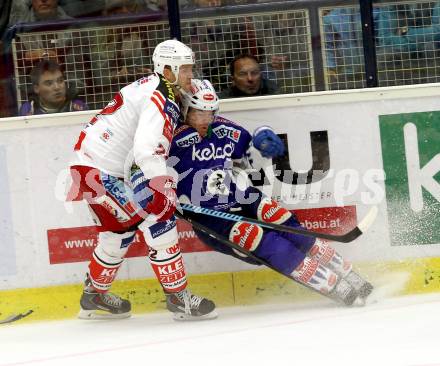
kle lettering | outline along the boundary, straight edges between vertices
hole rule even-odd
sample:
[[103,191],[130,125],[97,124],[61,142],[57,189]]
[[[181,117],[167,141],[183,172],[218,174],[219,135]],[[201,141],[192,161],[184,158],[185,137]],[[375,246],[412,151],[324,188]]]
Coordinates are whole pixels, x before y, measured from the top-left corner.
[[182,259],[179,259],[178,261],[171,263],[167,265],[159,266],[157,267],[159,275],[170,275],[183,270],[183,264]]

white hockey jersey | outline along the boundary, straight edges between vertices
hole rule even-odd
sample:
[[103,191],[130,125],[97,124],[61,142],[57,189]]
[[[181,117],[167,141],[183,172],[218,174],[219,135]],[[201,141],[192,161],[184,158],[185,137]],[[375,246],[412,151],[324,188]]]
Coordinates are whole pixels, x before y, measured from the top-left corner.
[[84,165],[93,167],[116,177],[127,178],[133,162],[142,169],[146,178],[167,174],[166,167],[166,161],[174,130],[181,116],[180,109],[177,103],[170,83],[162,76],[158,74],[152,74],[124,87],[104,109],[94,117],[81,133],[74,149],[76,153],[76,161],[71,165]]

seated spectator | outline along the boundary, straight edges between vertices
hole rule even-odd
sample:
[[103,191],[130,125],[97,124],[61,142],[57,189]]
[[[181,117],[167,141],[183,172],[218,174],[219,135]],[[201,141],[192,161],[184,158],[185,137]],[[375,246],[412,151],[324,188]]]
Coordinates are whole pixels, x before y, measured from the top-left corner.
[[325,64],[329,73],[352,73],[361,70],[363,63],[363,54],[361,21],[359,8],[338,8],[332,10],[322,18],[325,41],[325,51],[326,57]]
[[[67,14],[67,16],[77,18],[81,17],[94,16],[99,16],[104,8],[104,0],[58,0],[58,5],[62,12]],[[30,13],[32,6],[32,0],[12,0],[13,3],[12,6],[11,14],[14,14],[14,19],[20,19],[19,21],[22,22],[21,19],[26,18],[30,15],[23,15]],[[14,21],[11,25],[16,23]],[[46,3],[50,3],[47,0]]]
[[401,29],[401,33],[408,41],[411,51],[421,52],[439,49],[440,37],[440,1],[436,1],[435,3],[413,3],[404,5],[407,17],[407,26]]
[[65,79],[61,69],[60,65],[53,61],[45,59],[40,62],[31,72],[31,78],[34,94],[29,101],[25,102],[20,108],[19,115],[24,116],[43,114],[88,110],[87,105],[82,101],[78,99],[74,99],[69,93],[67,89]]
[[9,25],[13,25],[19,23],[31,23],[51,20],[72,19],[63,9],[61,6],[58,6],[58,0],[34,0],[30,3],[26,0],[14,0],[9,19]]
[[[80,37],[80,31],[74,31],[68,30],[69,26],[64,26],[64,30],[33,33],[18,33],[16,38],[17,56],[18,67],[22,70],[27,70],[19,76],[19,85],[22,93],[28,94],[27,87],[31,86],[30,81],[22,76],[28,75],[30,70],[39,62],[43,59],[52,59],[60,64],[64,65],[65,76],[68,81],[70,86],[75,89],[75,93],[80,94],[85,93],[88,76],[87,69],[88,61],[87,56],[88,40],[87,35]],[[58,0],[32,0],[28,13],[18,14],[9,23],[32,22],[51,22],[61,20],[69,20],[74,19],[67,15],[63,9],[59,5]],[[25,5],[27,0],[17,0]]]
[[[132,82],[151,72],[150,66],[150,60],[149,47],[147,37],[148,34],[146,26],[132,26],[128,25],[125,27],[115,27],[113,28],[105,27],[98,29],[90,36],[91,44],[90,54],[91,68],[91,84],[93,88],[95,96],[95,102],[92,107],[95,109],[100,109],[104,107],[109,97],[119,90],[122,86]],[[107,16],[130,14],[138,10],[137,2],[133,0],[105,0],[105,8],[102,15]]]
[[104,7],[102,15],[107,16],[121,14],[134,14],[142,11],[143,7],[141,3],[137,0],[105,0]]
[[92,0],[94,1],[86,0],[59,0],[59,4],[68,15],[75,18],[87,17],[98,16],[100,15],[104,6],[104,0]]
[[259,24],[257,31],[258,39],[264,40],[265,52],[265,58],[260,58],[263,74],[266,79],[273,80],[281,87],[282,91],[286,93],[312,91],[311,86],[312,60],[310,54],[312,47],[309,40],[309,34],[310,30],[306,16],[303,16],[301,11],[292,11],[283,13],[271,15],[266,20]]
[[142,13],[156,11],[165,11],[167,8],[167,0],[104,0],[104,6],[102,14],[105,16],[117,14],[129,14]]
[[143,11],[147,12],[152,11],[163,11],[167,10],[167,0],[138,0],[143,8]]
[[231,85],[228,89],[224,90],[221,94],[221,98],[226,98],[241,97],[266,95],[279,94],[279,89],[275,82],[263,78],[258,60],[255,56],[248,54],[242,54],[235,57],[228,67],[230,67]]
[[[339,73],[350,73],[362,72],[364,61],[363,54],[362,31],[361,27],[362,25],[359,8],[352,7],[348,8],[335,8],[323,17],[323,27],[325,40],[326,66],[330,74]],[[373,17],[378,50],[384,57],[397,55],[411,51],[408,39],[404,36],[399,5],[373,7]]]
[[[227,66],[232,57],[228,53],[232,52],[233,47],[231,37],[225,37],[225,34],[230,34],[230,26],[227,19],[200,19],[191,19],[191,20],[182,27],[182,38],[191,48],[195,54],[197,62],[195,66],[195,73],[209,78],[214,85],[219,89],[227,85]],[[197,8],[205,8],[213,6],[221,6],[223,0],[217,0],[213,2],[204,0],[190,0],[185,4],[181,4],[181,9],[185,10]]]
[[200,8],[213,7],[217,7],[222,6],[222,2],[225,0],[190,0],[186,3],[181,6],[182,9],[191,8]]
[[[26,69],[30,69],[43,58],[50,58],[56,60],[58,63],[66,65],[66,76],[79,93],[85,93],[85,81],[87,78],[84,67],[85,61],[84,56],[87,46],[87,41],[86,37],[79,37],[77,32],[69,31],[65,29],[61,31],[52,31],[35,34],[27,33],[17,35],[17,47],[19,66]],[[34,22],[50,22],[56,20],[68,20],[73,18],[67,15],[64,10],[60,7],[57,0],[32,0],[29,12],[24,12],[16,14],[10,18],[10,24]],[[18,0],[22,5],[26,5],[26,0]]]

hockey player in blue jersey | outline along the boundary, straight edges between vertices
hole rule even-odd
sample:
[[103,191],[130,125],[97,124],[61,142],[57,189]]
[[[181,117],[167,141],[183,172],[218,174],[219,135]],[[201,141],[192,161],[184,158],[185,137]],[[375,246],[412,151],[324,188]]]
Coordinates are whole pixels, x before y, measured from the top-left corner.
[[[293,214],[252,186],[239,187],[233,167],[249,165],[249,151],[253,146],[263,157],[270,158],[284,154],[284,144],[269,126],[263,126],[256,129],[252,136],[247,130],[231,121],[217,115],[219,103],[216,93],[209,81],[192,79],[191,92],[183,92],[183,113],[185,117],[185,124],[176,130],[169,155],[177,161],[174,167],[179,176],[177,193],[180,199],[189,201],[194,205],[234,213],[267,222],[300,228],[300,224]],[[373,287],[353,270],[351,263],[345,260],[327,243],[319,239],[267,229],[254,224],[243,222],[232,222],[212,217],[192,214],[192,219],[197,221],[255,255],[263,259],[281,272],[308,286],[326,294],[338,301],[351,305],[357,298],[364,300],[371,292]],[[236,257],[242,260],[253,263],[252,259],[248,258],[201,232],[196,231],[199,237],[216,250]]]
[[[255,148],[264,157],[269,158],[282,155],[284,151],[283,143],[270,127],[264,126],[256,129],[252,136],[247,130],[231,121],[217,115],[219,103],[215,90],[209,81],[193,79],[191,92],[182,92],[183,113],[186,122],[175,132],[170,151],[169,162],[174,161],[174,168],[179,175],[177,192],[180,201],[225,212],[230,212],[267,222],[300,228],[300,224],[293,214],[252,186],[244,186],[237,180],[234,167],[238,165],[244,168],[249,162],[248,156],[250,149]],[[267,262],[278,270],[294,279],[347,305],[352,305],[357,298],[363,300],[372,292],[372,286],[353,271],[351,264],[345,260],[327,243],[315,238],[281,232],[261,227],[255,224],[244,222],[232,222],[208,216],[186,213],[193,219]],[[218,251],[251,263],[258,264],[252,259],[247,257],[203,233],[195,230],[200,239]]]

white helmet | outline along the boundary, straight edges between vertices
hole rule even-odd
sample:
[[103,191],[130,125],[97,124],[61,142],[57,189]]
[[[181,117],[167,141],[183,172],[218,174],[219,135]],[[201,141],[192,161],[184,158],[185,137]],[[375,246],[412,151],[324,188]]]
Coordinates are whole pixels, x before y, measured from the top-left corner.
[[154,72],[156,72],[163,75],[165,65],[169,65],[177,80],[178,77],[180,66],[185,65],[191,64],[191,65],[195,63],[195,59],[194,54],[190,48],[181,42],[176,40],[167,40],[158,44],[155,49],[152,58],[154,66]]
[[192,79],[191,84],[191,88],[190,92],[186,92],[182,90],[182,96],[183,112],[184,116],[186,116],[189,107],[199,110],[210,110],[216,112],[219,108],[219,99],[214,88],[209,80]]

